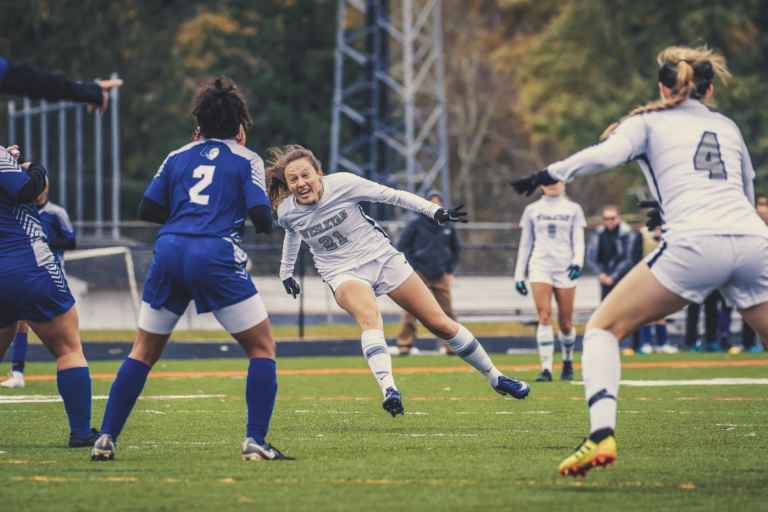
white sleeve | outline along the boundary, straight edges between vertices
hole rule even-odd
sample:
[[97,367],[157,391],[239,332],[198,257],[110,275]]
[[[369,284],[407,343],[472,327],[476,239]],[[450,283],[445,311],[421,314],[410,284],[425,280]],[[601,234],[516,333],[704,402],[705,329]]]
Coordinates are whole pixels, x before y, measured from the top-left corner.
[[755,205],[755,179],[756,175],[753,166],[750,155],[745,143],[742,138],[742,149],[741,168],[744,192],[747,198],[754,207]]
[[388,187],[349,173],[348,179],[350,182],[351,192],[355,200],[360,201],[368,201],[378,203],[388,204],[399,207],[419,213],[428,217],[433,218],[440,206],[409,192]]
[[286,228],[283,243],[281,261],[279,275],[281,281],[293,276],[294,272],[295,263],[298,256],[302,240],[299,233]]
[[586,221],[582,207],[577,204],[577,211],[574,220],[572,235],[573,253],[573,257],[572,264],[577,265],[583,269],[584,267],[585,243],[584,230],[586,226]]
[[533,247],[535,235],[533,221],[530,212],[530,208],[526,208],[521,219],[520,224],[521,232],[516,264],[515,269],[515,275],[514,279],[516,282],[525,280],[525,276],[528,263]]
[[575,177],[598,173],[628,162],[645,153],[646,141],[646,130],[644,117],[638,115],[629,118],[622,122],[612,135],[606,140],[596,145],[588,147],[561,161],[551,164],[546,168],[553,178],[567,182],[572,181]]

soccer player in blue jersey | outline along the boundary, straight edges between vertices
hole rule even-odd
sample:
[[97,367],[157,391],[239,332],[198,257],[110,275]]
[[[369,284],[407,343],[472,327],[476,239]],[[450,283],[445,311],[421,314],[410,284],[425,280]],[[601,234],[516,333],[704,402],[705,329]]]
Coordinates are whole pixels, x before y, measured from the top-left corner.
[[[65,250],[75,249],[76,243],[75,232],[68,215],[65,209],[49,201],[48,196],[49,191],[47,185],[44,190],[35,200],[39,217],[50,248],[60,267],[64,269],[63,255]],[[24,373],[28,341],[28,325],[22,321],[19,325],[13,343],[11,377],[4,381],[0,385],[7,388],[24,388]],[[8,148],[11,154],[19,154],[17,147],[13,146]]]
[[245,100],[233,82],[225,78],[216,78],[202,85],[194,99],[192,112],[199,126],[193,141],[168,155],[148,187],[140,206],[140,218],[162,224],[155,245],[155,254],[145,282],[136,338],[131,352],[120,368],[111,389],[99,438],[92,449],[92,460],[110,460],[114,458],[116,442],[153,366],[159,358],[179,318],[193,299],[199,313],[212,312],[221,324],[241,345],[250,361],[246,384],[247,426],[241,453],[244,460],[276,460],[288,458],[265,441],[277,391],[275,347],[266,310],[245,268],[247,257],[239,245],[248,215],[258,232],[270,232],[272,228],[271,205],[265,190],[265,173],[262,158],[245,147],[245,130],[251,123]]
[[0,146],[0,243],[0,281],[4,290],[0,297],[0,358],[4,354],[17,331],[18,321],[23,320],[29,324],[56,358],[58,387],[68,416],[70,429],[69,447],[91,446],[96,438],[96,432],[90,428],[91,408],[91,377],[82,349],[78,328],[79,322],[73,299],[60,266],[50,249],[34,201],[47,186],[47,171],[43,166],[33,163],[18,164],[17,156]]

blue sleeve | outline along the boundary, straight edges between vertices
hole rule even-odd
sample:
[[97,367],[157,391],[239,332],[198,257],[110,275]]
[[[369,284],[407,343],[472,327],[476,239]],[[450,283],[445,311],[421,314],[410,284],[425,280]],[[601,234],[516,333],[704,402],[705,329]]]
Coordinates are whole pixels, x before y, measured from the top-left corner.
[[248,166],[243,166],[243,171],[241,175],[243,182],[243,187],[246,204],[246,209],[249,210],[257,206],[266,206],[271,208],[271,203],[265,189],[265,171],[263,162],[259,156],[255,156],[249,162]]
[[16,202],[20,191],[30,179],[30,176],[22,170],[16,161],[4,147],[0,146],[0,190],[6,194],[11,201]]
[[74,228],[66,211],[62,209],[56,216],[57,222],[57,229],[61,239],[65,241],[65,246],[74,245],[76,242],[76,237]]
[[164,208],[168,209],[170,204],[170,197],[169,175],[171,171],[171,160],[169,155],[163,162],[144,193],[144,198],[145,196]]

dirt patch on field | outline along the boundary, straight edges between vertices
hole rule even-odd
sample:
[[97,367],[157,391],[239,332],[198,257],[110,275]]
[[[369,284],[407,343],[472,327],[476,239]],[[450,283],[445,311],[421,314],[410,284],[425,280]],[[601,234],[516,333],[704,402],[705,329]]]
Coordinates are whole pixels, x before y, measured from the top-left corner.
[[[768,359],[751,359],[747,360],[686,360],[647,362],[622,362],[622,368],[640,369],[645,368],[720,368],[743,367],[759,367],[768,366]],[[232,378],[245,377],[247,373],[241,370],[229,370],[227,371],[154,371],[150,374],[152,379],[217,378]],[[279,370],[279,376],[326,376],[349,375],[369,375],[371,371],[367,368],[312,368],[310,369],[289,369]],[[432,367],[403,367],[395,369],[395,373],[400,375],[413,374],[429,374],[470,373],[476,371],[467,365],[460,366]],[[538,364],[527,364],[525,365],[500,365],[498,369],[514,371],[532,371],[540,369]],[[29,375],[24,378],[28,381],[51,381],[56,379],[56,375]],[[98,372],[91,375],[93,380],[114,380],[115,373],[106,373]],[[576,363],[575,368],[581,368]]]

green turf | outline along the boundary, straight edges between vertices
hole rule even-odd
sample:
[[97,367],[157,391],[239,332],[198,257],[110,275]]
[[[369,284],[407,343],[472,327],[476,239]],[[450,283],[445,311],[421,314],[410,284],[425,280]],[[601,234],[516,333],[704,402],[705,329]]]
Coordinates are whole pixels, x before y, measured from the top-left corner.
[[[556,466],[586,434],[587,417],[581,387],[565,383],[535,384],[531,397],[524,401],[504,400],[490,391],[481,377],[472,373],[401,374],[398,379],[409,415],[392,419],[380,409],[380,395],[370,375],[282,376],[270,441],[299,460],[284,463],[242,462],[237,451],[244,432],[243,378],[149,379],[144,396],[180,394],[224,394],[222,398],[173,401],[139,401],[122,437],[116,462],[91,463],[86,449],[62,448],[67,431],[61,403],[0,405],[0,509],[10,511],[259,510],[493,510],[644,510],[757,510],[766,508],[766,455],[768,451],[768,386],[621,388],[618,464],[608,470],[592,472],[585,481],[557,477]],[[626,379],[675,379],[768,376],[768,367],[703,369],[625,369]],[[162,361],[155,370],[243,370],[244,360]],[[280,369],[366,367],[362,358],[282,359]],[[631,358],[635,361],[766,359],[764,355],[684,355]],[[395,360],[395,366],[459,366],[457,358],[426,357]],[[56,394],[56,382],[31,382],[25,390],[1,390],[2,395]],[[497,356],[497,364],[534,363],[534,356]],[[53,372],[51,364],[30,364],[29,375]],[[94,363],[94,372],[114,372],[118,363]],[[97,379],[94,394],[107,394],[110,382]],[[105,401],[95,401],[95,417],[101,419]],[[530,380],[534,371],[519,373]]]

